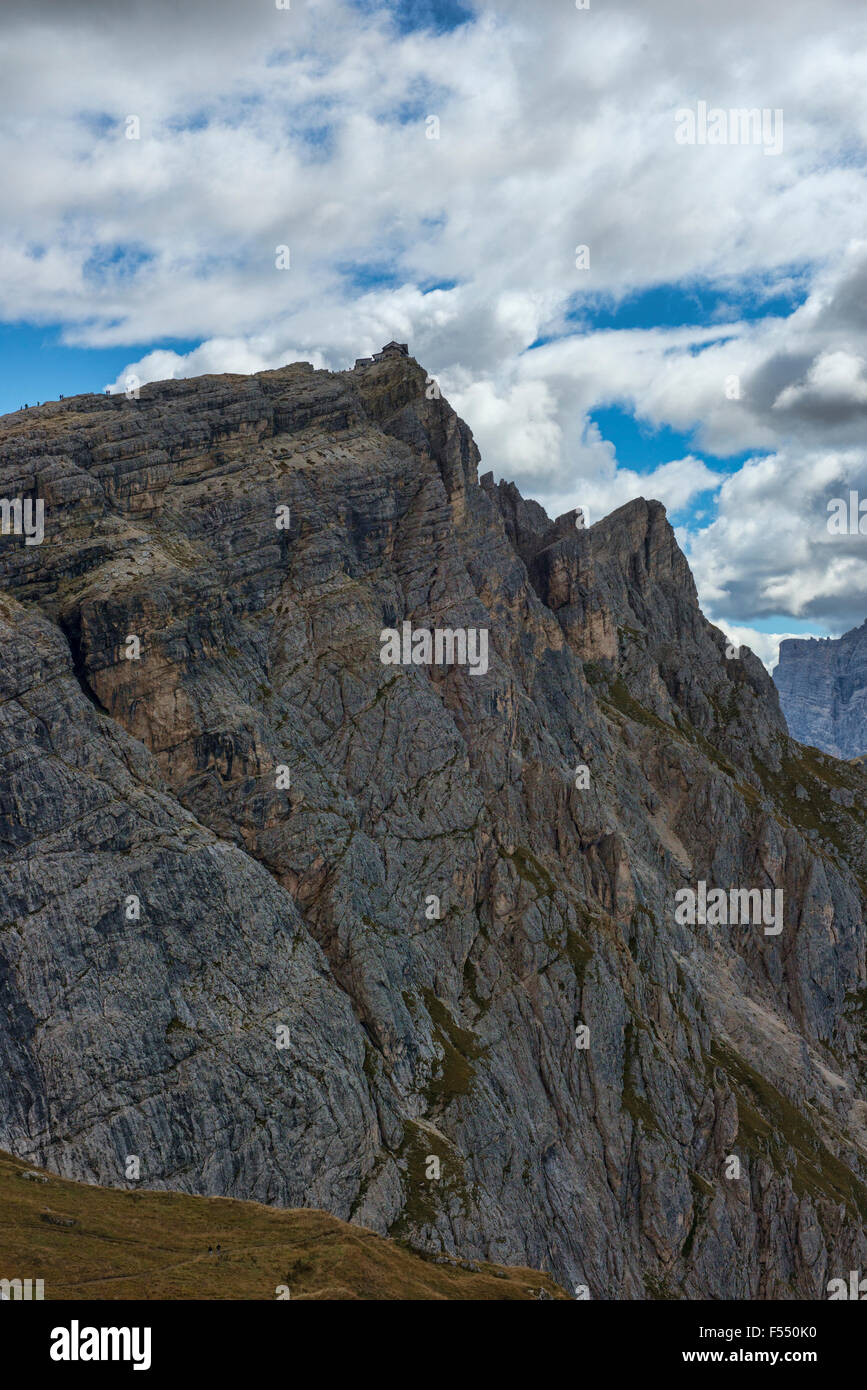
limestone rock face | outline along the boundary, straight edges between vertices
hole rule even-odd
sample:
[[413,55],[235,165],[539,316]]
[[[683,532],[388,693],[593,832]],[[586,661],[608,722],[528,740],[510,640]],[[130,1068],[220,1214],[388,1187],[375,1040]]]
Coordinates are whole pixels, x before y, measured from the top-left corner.
[[780,659],[774,677],[792,736],[802,743],[816,747],[843,759],[852,759],[867,755],[867,626],[867,621],[838,639],[786,639],[780,645]]
[[[756,658],[726,659],[726,640],[701,615],[691,577],[660,503],[636,500],[584,531],[484,477],[473,438],[413,359],[397,356],[332,375],[302,363],[250,377],[210,377],[144,386],[139,399],[78,397],[0,420],[0,496],[45,499],[45,542],[0,537],[0,753],[0,1046],[0,1147],[71,1178],[241,1197],[322,1208],[438,1252],[540,1268],[596,1297],[824,1297],[827,1280],[867,1266],[867,1110],[865,1086],[865,773],[791,742],[773,684]],[[676,893],[699,886],[783,891],[781,930],[679,921]],[[459,664],[382,664],[381,633],[404,625],[489,634],[487,671]]]

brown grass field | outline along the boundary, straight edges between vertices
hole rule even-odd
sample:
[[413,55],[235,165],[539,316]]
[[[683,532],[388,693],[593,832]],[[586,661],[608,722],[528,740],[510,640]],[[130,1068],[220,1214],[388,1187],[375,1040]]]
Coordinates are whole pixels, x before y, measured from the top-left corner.
[[534,1270],[482,1264],[477,1271],[457,1261],[442,1264],[401,1244],[317,1210],[272,1208],[251,1202],[151,1190],[106,1189],[41,1173],[45,1181],[29,1180],[22,1175],[39,1171],[0,1151],[0,1278],[43,1279],[45,1300],[274,1300],[279,1286],[288,1286],[290,1299],[339,1300],[522,1300],[569,1297],[549,1276]]

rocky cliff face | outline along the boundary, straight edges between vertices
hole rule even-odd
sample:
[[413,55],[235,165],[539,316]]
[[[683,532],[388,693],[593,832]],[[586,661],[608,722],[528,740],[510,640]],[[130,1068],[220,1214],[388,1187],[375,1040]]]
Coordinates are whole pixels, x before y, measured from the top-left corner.
[[[143,387],[140,399],[80,397],[0,420],[0,496],[46,499],[45,542],[0,539],[2,866],[0,870],[0,1146],[64,1175],[113,1185],[140,1184],[323,1208],[429,1249],[541,1268],[597,1297],[824,1297],[827,1280],[867,1266],[867,1106],[865,1102],[865,773],[790,742],[772,682],[756,658],[726,659],[724,637],[702,617],[688,567],[659,503],[635,501],[584,532],[484,477],[470,432],[444,401],[427,399],[424,371],[411,359],[391,359],[334,375],[300,364],[251,377],[210,377]],[[684,923],[675,894],[699,885],[783,891],[781,929]],[[382,663],[381,632],[414,628],[488,633],[488,667]]]
[[814,746],[843,759],[854,759],[867,754],[867,626],[867,621],[838,639],[787,639],[781,643],[779,664],[773,673],[791,734],[802,743]]

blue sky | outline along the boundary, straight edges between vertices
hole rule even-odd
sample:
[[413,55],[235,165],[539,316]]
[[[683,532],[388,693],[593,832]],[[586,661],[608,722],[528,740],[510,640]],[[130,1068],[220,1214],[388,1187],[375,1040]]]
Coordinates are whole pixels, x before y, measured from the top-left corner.
[[[24,405],[87,392],[100,392],[122,372],[130,356],[130,349],[139,345],[96,349],[68,346],[63,343],[64,325],[58,324],[42,327],[20,322],[0,324],[0,414],[15,411]],[[179,352],[187,352],[199,344],[193,341],[176,340],[146,344],[148,349],[170,347]]]
[[429,31],[437,33],[449,32],[472,20],[474,16],[473,8],[453,0],[399,0],[391,5],[380,0],[355,0],[355,7],[363,14],[379,13],[387,18],[401,34]]
[[[579,11],[564,0],[293,0],[291,8],[241,7],[229,0],[158,1],[118,11],[105,0],[45,0],[38,12],[18,0],[4,9],[6,65],[0,92],[0,157],[7,172],[0,218],[0,410],[89,390],[119,389],[130,371],[143,381],[207,372],[260,370],[300,358],[336,370],[394,337],[407,342],[475,432],[484,464],[556,513],[581,503],[595,518],[639,494],[663,500],[691,562],[705,611],[722,626],[755,636],[755,649],[770,662],[780,634],[839,632],[865,619],[867,560],[861,538],[829,535],[828,501],[867,486],[867,236],[867,14],[855,0],[795,1],[770,15],[748,0],[732,0],[723,12],[677,0],[624,0]],[[723,114],[738,108],[782,113],[778,149],[730,124],[723,142],[683,144],[676,132],[700,103]],[[278,269],[276,248],[289,245],[292,267]]]

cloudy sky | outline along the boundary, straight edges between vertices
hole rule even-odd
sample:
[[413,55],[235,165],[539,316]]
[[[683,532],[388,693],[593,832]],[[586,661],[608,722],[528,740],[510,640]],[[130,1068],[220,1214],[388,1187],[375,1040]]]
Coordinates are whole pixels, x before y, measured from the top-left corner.
[[[779,634],[839,634],[867,618],[867,535],[830,532],[828,506],[834,498],[867,500],[867,179],[867,7],[862,0],[728,0],[725,5],[669,0],[415,0],[164,0],[119,4],[114,0],[4,0],[0,20],[0,412],[64,394],[204,372],[253,371],[300,359],[339,369],[393,337],[407,342],[475,432],[485,464],[557,513],[584,504],[593,520],[637,494],[663,500],[690,557],[707,614],[772,662]],[[731,119],[739,109],[758,111],[758,122]]]

